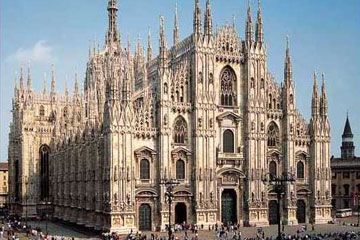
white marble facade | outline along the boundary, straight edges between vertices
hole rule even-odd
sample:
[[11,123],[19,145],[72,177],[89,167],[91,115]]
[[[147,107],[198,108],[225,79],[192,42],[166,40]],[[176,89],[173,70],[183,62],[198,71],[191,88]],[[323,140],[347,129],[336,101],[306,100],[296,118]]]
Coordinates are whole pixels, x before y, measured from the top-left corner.
[[236,222],[240,224],[266,225],[273,222],[276,196],[261,180],[268,171],[275,173],[290,172],[298,178],[295,184],[288,184],[283,209],[285,223],[309,222],[324,223],[330,220],[331,204],[331,181],[329,152],[330,132],[325,84],[319,92],[315,73],[310,123],[306,122],[297,109],[289,46],[285,53],[284,78],[279,86],[267,68],[267,55],[260,5],[254,20],[249,6],[247,14],[244,40],[240,37],[234,25],[226,25],[214,30],[210,0],[206,2],[206,8],[203,15],[198,0],[194,3],[193,33],[183,40],[179,40],[179,26],[177,12],[175,16],[172,46],[167,45],[164,17],[160,17],[159,52],[157,56],[153,55],[150,33],[147,50],[138,42],[132,54],[130,43],[122,47],[117,26],[117,0],[108,0],[109,24],[103,48],[90,48],[83,90],[79,88],[77,77],[73,94],[58,94],[55,88],[56,78],[53,70],[50,89],[37,93],[32,90],[30,73],[21,75],[15,90],[13,102],[13,121],[10,127],[9,153],[11,213],[24,216],[25,212],[30,216],[39,215],[39,205],[46,202],[52,203],[54,217],[97,229],[126,232],[130,229],[152,230],[163,229],[168,220],[168,206],[164,196],[165,187],[159,184],[161,179],[176,178],[181,183],[175,188],[172,221],[210,225],[219,222]]

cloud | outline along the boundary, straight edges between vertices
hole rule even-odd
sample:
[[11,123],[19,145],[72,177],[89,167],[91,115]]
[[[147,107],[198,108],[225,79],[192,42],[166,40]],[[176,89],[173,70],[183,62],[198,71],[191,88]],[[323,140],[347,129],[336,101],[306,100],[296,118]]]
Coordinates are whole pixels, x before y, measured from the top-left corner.
[[22,48],[17,49],[17,51],[7,57],[7,60],[11,62],[17,62],[22,63],[30,61],[34,63],[34,62],[41,63],[49,63],[54,62],[55,58],[53,55],[53,48],[44,40],[39,40],[35,45],[31,47],[26,49]]

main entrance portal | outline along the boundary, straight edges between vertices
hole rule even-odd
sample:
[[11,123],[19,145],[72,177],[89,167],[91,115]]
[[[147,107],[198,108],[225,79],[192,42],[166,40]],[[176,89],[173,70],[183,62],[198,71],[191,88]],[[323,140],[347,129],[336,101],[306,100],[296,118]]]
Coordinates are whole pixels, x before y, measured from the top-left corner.
[[269,224],[272,225],[274,224],[278,224],[278,214],[277,207],[278,209],[277,202],[276,200],[272,200],[270,201],[269,202]]
[[142,204],[139,208],[139,230],[144,231],[151,231],[151,208],[149,204]]
[[235,190],[231,189],[226,189],[222,192],[221,201],[221,219],[223,224],[228,224],[237,223],[237,198]]
[[187,221],[187,211],[186,204],[182,202],[175,204],[175,223],[179,224],[186,223]]
[[299,224],[301,223],[305,223],[306,221],[306,206],[305,201],[300,199],[301,200],[297,200],[297,207],[296,216]]

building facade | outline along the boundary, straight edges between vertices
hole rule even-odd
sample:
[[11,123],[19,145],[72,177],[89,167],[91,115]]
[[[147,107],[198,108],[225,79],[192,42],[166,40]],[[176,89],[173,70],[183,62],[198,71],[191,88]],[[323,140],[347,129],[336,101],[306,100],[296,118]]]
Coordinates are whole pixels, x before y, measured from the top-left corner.
[[0,165],[0,208],[4,208],[7,207],[8,199],[8,163],[6,162],[1,162]]
[[332,204],[335,210],[337,209],[352,208],[353,210],[357,210],[359,204],[360,196],[360,157],[355,157],[355,148],[353,140],[353,135],[349,119],[347,117],[342,137],[341,157],[335,158],[331,158],[332,180],[332,186],[331,184],[333,200],[332,198]]
[[52,204],[54,217],[90,227],[126,233],[131,229],[150,230],[163,229],[169,218],[164,186],[160,184],[163,179],[176,178],[180,183],[174,190],[173,221],[210,225],[220,222],[227,223],[266,225],[276,223],[276,194],[261,180],[269,172],[278,175],[285,171],[297,177],[296,184],[287,184],[283,207],[284,219],[289,225],[305,222],[325,223],[331,218],[331,177],[329,151],[330,131],[325,83],[319,93],[315,73],[314,78],[311,121],[307,123],[297,109],[290,51],[288,44],[285,53],[284,78],[280,86],[267,68],[267,56],[262,17],[262,9],[258,7],[255,25],[249,6],[245,23],[245,38],[241,39],[234,25],[226,25],[216,30],[213,26],[211,4],[208,0],[203,14],[198,0],[194,3],[193,31],[191,35],[180,41],[178,15],[175,11],[172,46],[168,47],[166,42],[164,17],[160,18],[158,56],[153,55],[150,32],[146,49],[138,41],[133,54],[130,43],[123,48],[117,26],[117,0],[109,0],[107,8],[109,23],[103,48],[95,47],[90,49],[83,89],[79,89],[76,76],[74,94],[58,94],[55,89],[56,78],[53,70],[50,92],[46,88],[39,94],[32,90],[30,69],[27,77],[21,74],[13,102],[13,120],[10,130],[9,154],[10,164],[10,196],[12,213],[22,215],[26,212],[36,216],[39,205],[46,203]]

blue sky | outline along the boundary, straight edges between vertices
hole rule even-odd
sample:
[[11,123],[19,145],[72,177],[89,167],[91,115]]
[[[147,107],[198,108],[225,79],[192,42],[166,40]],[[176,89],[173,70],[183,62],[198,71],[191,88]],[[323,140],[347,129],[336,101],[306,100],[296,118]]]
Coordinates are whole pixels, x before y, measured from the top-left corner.
[[[360,78],[360,1],[356,0],[267,0],[262,2],[265,33],[265,40],[268,47],[268,67],[278,82],[282,81],[285,44],[285,35],[290,36],[297,104],[305,118],[309,120],[313,71],[325,72],[329,102],[329,112],[332,129],[332,154],[338,155],[347,109],[349,113],[356,144],[360,149]],[[39,91],[42,87],[44,80],[44,71],[49,76],[51,64],[55,64],[57,79],[57,89],[64,91],[65,81],[71,90],[74,83],[73,76],[77,70],[83,80],[89,44],[96,39],[102,44],[107,26],[106,0],[63,0],[59,1],[39,0],[3,0],[0,4],[1,17],[0,28],[1,33],[0,44],[1,67],[0,104],[0,161],[6,161],[8,140],[9,124],[11,120],[11,100],[13,93],[15,71],[19,72],[21,63],[26,66],[31,57],[33,88]],[[134,44],[139,36],[142,42],[147,37],[148,27],[152,32],[152,42],[157,50],[159,15],[165,15],[168,43],[172,43],[172,29],[175,0],[119,0],[119,25],[123,45],[129,38]],[[215,27],[227,23],[232,23],[234,15],[239,35],[244,39],[244,28],[247,0],[212,0],[212,5]],[[180,22],[181,38],[188,36],[192,30],[193,0],[177,0]],[[254,16],[258,1],[251,0]],[[47,76],[47,85],[49,90],[50,80]],[[201,0],[204,11],[205,0]]]

